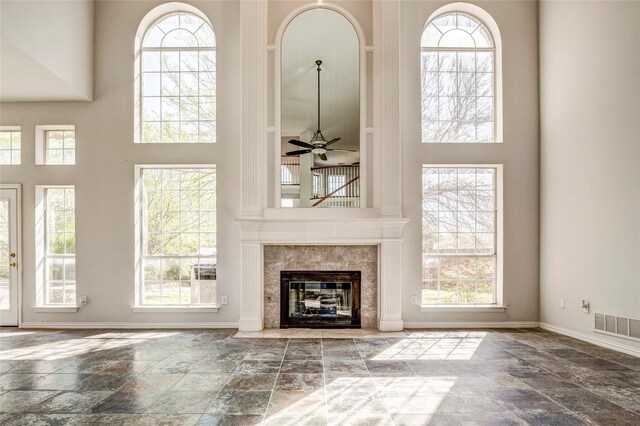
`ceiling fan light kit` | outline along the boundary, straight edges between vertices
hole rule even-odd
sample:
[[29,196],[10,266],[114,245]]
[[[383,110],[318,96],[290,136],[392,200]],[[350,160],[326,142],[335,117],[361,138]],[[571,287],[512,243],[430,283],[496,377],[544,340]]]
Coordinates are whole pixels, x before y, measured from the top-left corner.
[[321,131],[320,122],[320,76],[322,60],[316,60],[318,78],[317,79],[318,90],[317,101],[317,129],[314,133],[310,142],[305,142],[294,139],[289,140],[288,143],[306,149],[287,152],[286,155],[289,156],[300,155],[310,153],[317,155],[322,161],[327,161],[326,153],[329,151],[356,152],[355,150],[335,149],[328,149],[327,147],[342,139],[340,138],[335,138],[327,142]]

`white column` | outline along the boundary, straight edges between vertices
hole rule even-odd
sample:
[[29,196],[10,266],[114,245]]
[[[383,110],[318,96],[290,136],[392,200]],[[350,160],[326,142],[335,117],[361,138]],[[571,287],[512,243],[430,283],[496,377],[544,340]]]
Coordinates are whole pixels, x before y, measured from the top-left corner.
[[267,174],[265,157],[266,153],[267,99],[267,2],[262,0],[243,0],[240,5],[241,18],[240,23],[242,58],[242,102],[243,106],[242,117],[241,173],[242,189],[240,217],[245,218],[261,218],[265,199]]
[[[401,142],[400,119],[400,21],[401,1],[373,0],[374,11],[374,125],[376,129],[374,142],[375,150],[375,206],[383,217],[402,219],[401,190]],[[383,239],[380,248],[380,272],[378,328],[382,331],[398,331],[403,329],[402,310],[402,242],[401,231],[390,239]]]
[[380,272],[378,328],[382,331],[401,331],[403,328],[403,324],[401,308],[402,292],[401,267],[402,262],[401,255],[402,241],[382,241],[380,248]]
[[[242,115],[241,174],[242,183],[241,192],[240,220],[247,219],[261,219],[265,205],[267,174],[266,170],[267,82],[267,2],[262,0],[243,0],[240,5],[240,24],[242,59]],[[262,248],[259,242],[251,238],[242,238],[241,303],[239,326],[240,331],[259,331],[263,329],[262,282]],[[259,226],[259,222],[254,225]]]
[[263,292],[262,276],[263,266],[262,247],[260,243],[256,243],[242,242],[242,263],[241,280],[242,284],[241,301],[241,309],[239,323],[239,331],[261,331],[263,328],[263,302],[262,298]]
[[401,148],[400,113],[400,1],[374,0],[373,4],[374,10],[374,116],[376,132],[375,139],[376,170],[374,174],[376,178],[376,206],[384,217],[402,217],[401,206]]

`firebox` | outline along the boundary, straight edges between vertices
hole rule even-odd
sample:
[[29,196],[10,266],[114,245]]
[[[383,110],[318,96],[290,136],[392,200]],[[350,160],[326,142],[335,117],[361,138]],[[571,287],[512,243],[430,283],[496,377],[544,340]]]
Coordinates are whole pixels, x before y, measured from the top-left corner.
[[361,328],[360,298],[360,289],[361,275],[360,271],[281,271],[281,304],[280,327],[285,328],[299,327],[304,328]]

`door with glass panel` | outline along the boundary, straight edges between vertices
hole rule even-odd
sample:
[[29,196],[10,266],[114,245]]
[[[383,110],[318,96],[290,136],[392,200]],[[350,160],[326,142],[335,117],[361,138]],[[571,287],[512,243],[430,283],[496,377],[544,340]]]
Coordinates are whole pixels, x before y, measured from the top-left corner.
[[18,209],[19,187],[12,187],[3,186],[0,190],[0,326],[18,326],[18,286],[19,274],[18,263],[20,260],[18,257]]

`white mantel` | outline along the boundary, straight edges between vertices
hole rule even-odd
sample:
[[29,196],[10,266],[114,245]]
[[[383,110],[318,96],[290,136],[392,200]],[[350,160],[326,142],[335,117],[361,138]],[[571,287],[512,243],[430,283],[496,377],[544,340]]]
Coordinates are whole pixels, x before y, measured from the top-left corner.
[[267,128],[267,3],[260,0],[248,0],[241,3],[243,110],[241,161],[243,183],[242,187],[240,216],[235,220],[241,231],[242,255],[240,331],[261,331],[263,326],[263,246],[269,244],[296,245],[310,244],[341,245],[375,244],[379,246],[378,328],[382,331],[397,331],[403,328],[401,296],[402,230],[407,221],[403,218],[401,204],[399,80],[399,41],[400,3],[381,0],[373,0],[374,23],[373,68],[374,93],[373,160],[373,208],[313,208],[299,209],[267,208],[268,181],[266,148],[269,132]]

